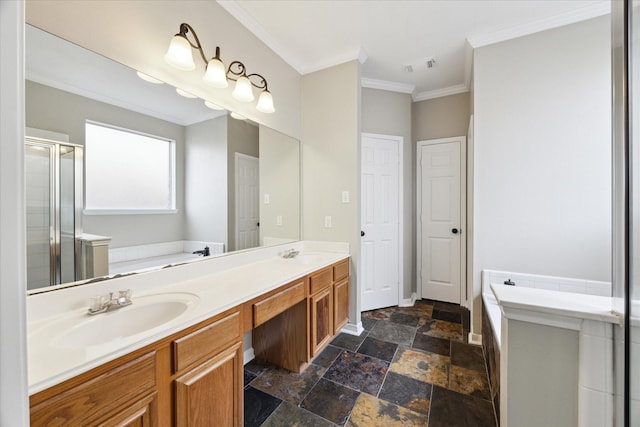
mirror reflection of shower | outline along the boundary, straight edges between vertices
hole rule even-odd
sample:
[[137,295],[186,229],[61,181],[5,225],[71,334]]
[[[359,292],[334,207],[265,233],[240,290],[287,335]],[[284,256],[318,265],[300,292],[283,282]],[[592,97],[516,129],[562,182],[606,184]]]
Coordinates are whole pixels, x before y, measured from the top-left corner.
[[25,185],[27,249],[27,289],[34,289],[74,281],[78,278],[80,265],[78,261],[80,250],[78,238],[82,233],[81,212],[83,203],[82,178],[83,147],[68,143],[67,135],[27,128],[25,143]]

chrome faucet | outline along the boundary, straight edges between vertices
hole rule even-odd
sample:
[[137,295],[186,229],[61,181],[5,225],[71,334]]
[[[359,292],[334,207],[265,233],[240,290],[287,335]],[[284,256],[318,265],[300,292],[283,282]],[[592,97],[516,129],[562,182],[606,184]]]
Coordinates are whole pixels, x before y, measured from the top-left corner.
[[210,248],[207,246],[205,246],[204,250],[199,250],[192,252],[192,254],[196,254],[200,255],[205,256],[205,257],[210,255]]
[[286,259],[291,259],[296,257],[299,253],[300,252],[294,249],[290,249],[286,251],[284,251],[281,255],[282,257]]
[[113,309],[121,308],[132,304],[131,296],[132,292],[131,289],[118,291],[117,297],[112,292],[107,295],[103,295],[92,297],[90,306],[88,310],[88,315],[94,315],[107,312]]

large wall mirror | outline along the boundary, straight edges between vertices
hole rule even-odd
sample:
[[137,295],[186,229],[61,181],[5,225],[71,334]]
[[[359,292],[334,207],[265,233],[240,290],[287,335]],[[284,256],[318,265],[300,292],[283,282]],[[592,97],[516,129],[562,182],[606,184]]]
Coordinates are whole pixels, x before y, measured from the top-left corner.
[[[30,293],[54,289],[50,286],[77,283],[189,261],[265,245],[278,244],[300,240],[300,148],[297,140],[260,124],[233,117],[228,111],[215,109],[215,100],[183,97],[173,86],[141,79],[136,71],[32,26],[26,24],[26,163],[28,288]],[[156,140],[164,144],[158,155],[121,139],[129,137]],[[96,148],[108,138],[86,130],[92,126],[114,135],[113,149],[102,155]],[[168,193],[158,197],[168,203],[160,207],[145,207],[144,202],[154,191],[156,184]],[[97,196],[101,201],[113,197],[125,200],[122,206],[113,201],[96,202]],[[117,169],[117,176],[108,175]]]

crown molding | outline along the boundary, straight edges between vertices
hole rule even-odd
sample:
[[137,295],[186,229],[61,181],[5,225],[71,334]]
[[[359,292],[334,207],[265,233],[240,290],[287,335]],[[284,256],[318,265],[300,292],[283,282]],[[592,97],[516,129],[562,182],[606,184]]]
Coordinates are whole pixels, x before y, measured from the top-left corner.
[[413,94],[415,87],[414,85],[375,79],[365,78],[361,78],[361,85],[363,88],[367,88],[383,90],[402,93]]
[[260,40],[300,74],[305,74],[302,72],[304,68],[303,63],[304,61],[295,55],[281,44],[261,25],[234,0],[216,0],[218,4]]
[[355,60],[362,64],[368,59],[368,56],[361,46],[356,51],[350,52],[335,56],[328,60],[308,65],[302,68],[300,72],[303,75],[326,69],[335,66],[339,65]]
[[602,1],[602,2],[565,13],[539,20],[526,24],[497,31],[468,37],[467,40],[473,49],[477,48],[547,30],[579,22],[609,14],[611,11],[611,5],[609,1]]
[[458,94],[468,92],[469,90],[468,86],[464,84],[457,85],[440,89],[429,91],[422,92],[417,94],[413,97],[413,101],[416,102],[428,100],[436,98]]

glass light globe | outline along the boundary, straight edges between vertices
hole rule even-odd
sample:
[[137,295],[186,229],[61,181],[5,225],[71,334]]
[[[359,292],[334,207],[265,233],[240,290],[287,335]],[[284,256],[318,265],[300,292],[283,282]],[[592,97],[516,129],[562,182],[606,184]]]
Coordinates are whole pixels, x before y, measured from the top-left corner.
[[220,60],[216,58],[212,58],[208,63],[206,67],[206,71],[203,77],[204,82],[214,87],[219,88],[224,88],[228,87],[228,82],[226,76],[226,71],[225,66]]
[[164,57],[166,62],[176,68],[185,71],[190,71],[195,69],[195,65],[192,54],[192,48],[188,40],[184,36],[176,35],[171,40],[170,45]]
[[176,88],[176,92],[180,95],[186,98],[197,98],[197,96],[190,93],[182,89],[178,88]]
[[235,112],[231,112],[230,115],[233,118],[237,120],[246,120],[246,117]]
[[275,111],[272,94],[267,90],[263,90],[260,95],[256,107],[258,111],[265,113],[274,113]]
[[254,99],[251,82],[246,76],[241,76],[236,82],[235,88],[233,92],[232,91],[232,96],[237,100],[243,102],[252,102]]
[[154,84],[163,84],[164,82],[148,75],[139,71],[136,71],[137,74],[139,78],[140,78],[147,82]]

